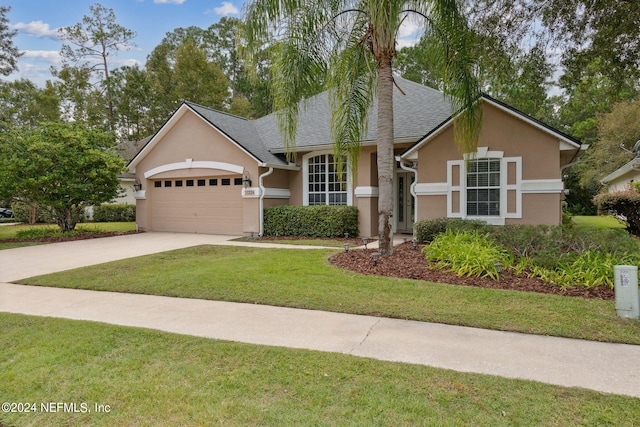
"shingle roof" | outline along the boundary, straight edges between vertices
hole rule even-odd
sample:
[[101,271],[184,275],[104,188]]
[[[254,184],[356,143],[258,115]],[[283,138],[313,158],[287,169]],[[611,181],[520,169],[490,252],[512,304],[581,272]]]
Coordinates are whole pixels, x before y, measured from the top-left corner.
[[[397,88],[394,88],[394,131],[395,139],[411,139],[416,140],[451,116],[451,107],[441,92],[396,76],[397,85],[407,94],[403,95]],[[327,91],[309,99],[300,113],[296,138],[296,148],[301,149],[312,148],[316,146],[324,146],[332,144],[329,125],[331,116]],[[284,151],[284,145],[277,124],[275,113],[253,121],[263,139],[266,146],[274,153],[280,153]],[[376,141],[377,102],[374,100],[368,119],[368,132],[362,142],[371,142]]]
[[277,165],[286,165],[285,161],[268,150],[265,142],[257,130],[254,121],[243,118],[215,110],[194,103],[184,102],[194,111],[255,157],[259,161],[263,163]]

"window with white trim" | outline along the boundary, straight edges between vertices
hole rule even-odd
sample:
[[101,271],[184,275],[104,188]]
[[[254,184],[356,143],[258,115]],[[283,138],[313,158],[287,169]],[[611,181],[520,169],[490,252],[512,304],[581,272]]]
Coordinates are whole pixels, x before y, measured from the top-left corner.
[[467,216],[500,216],[501,182],[500,170],[501,164],[501,159],[497,158],[484,158],[480,159],[467,161],[466,184],[466,212]]
[[347,171],[339,174],[335,163],[333,154],[320,154],[308,158],[306,175],[307,183],[308,205],[348,205],[348,198]]

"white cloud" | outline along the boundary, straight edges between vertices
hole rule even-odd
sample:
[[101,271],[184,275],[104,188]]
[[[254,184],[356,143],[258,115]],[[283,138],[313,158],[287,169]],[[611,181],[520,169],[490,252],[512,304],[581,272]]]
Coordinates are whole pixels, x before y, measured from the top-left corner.
[[186,0],[154,0],[154,3],[159,4],[175,4],[179,5],[183,4]]
[[51,29],[49,24],[45,23],[42,21],[31,21],[33,22],[26,23],[20,22],[12,26],[12,28],[24,33],[38,37],[45,37],[58,38],[58,29]]
[[236,15],[239,13],[239,9],[236,6],[229,2],[224,2],[223,1],[222,6],[214,8],[213,11],[216,15],[226,16],[231,15]]
[[26,58],[34,60],[38,60],[48,62],[53,64],[58,63],[62,60],[61,59],[59,51],[37,50],[25,50],[20,58]]
[[110,64],[110,68],[117,68],[125,66],[129,66],[132,67],[136,66],[143,67],[144,63],[136,59],[112,59],[109,64]]

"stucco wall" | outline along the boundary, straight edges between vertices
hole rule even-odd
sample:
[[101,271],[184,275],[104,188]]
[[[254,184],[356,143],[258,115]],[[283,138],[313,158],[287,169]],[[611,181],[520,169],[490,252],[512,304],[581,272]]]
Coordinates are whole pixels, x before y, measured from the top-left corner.
[[[241,173],[232,173],[227,170],[204,168],[194,168],[171,170],[159,173],[146,179],[143,174],[155,168],[176,163],[183,163],[189,159],[194,162],[204,161],[224,163],[242,167],[257,184],[258,168],[258,162],[218,131],[192,112],[187,110],[183,115],[174,118],[168,123],[172,127],[164,129],[152,142],[156,144],[151,149],[144,152],[145,156],[136,166],[136,177],[143,183],[144,199],[137,199],[137,222],[139,227],[144,230],[153,230],[153,210],[154,190],[153,181],[157,179],[228,177],[242,177]],[[254,199],[242,199],[243,206],[241,210],[243,217],[241,221],[245,232],[256,231],[256,225],[259,221],[259,214],[257,204]],[[241,196],[242,186],[235,186],[232,190],[238,192],[238,200]],[[178,197],[177,202],[183,203]]]
[[[554,181],[549,185],[556,187],[561,184],[559,139],[490,104],[483,103],[483,121],[478,146],[487,147],[490,152],[501,152],[503,158],[521,158],[521,183],[534,185],[540,182]],[[449,160],[462,160],[463,158],[453,141],[453,127],[449,126],[434,137],[418,150],[418,183],[441,185],[429,195],[421,195],[418,199],[418,220],[442,217],[447,217],[447,173]],[[506,223],[556,224],[561,221],[561,207],[562,191],[555,188],[543,194],[536,194],[534,189],[521,192],[521,218],[507,218]],[[508,193],[501,203],[506,203],[509,212],[514,212],[516,205],[516,190]],[[506,165],[507,180],[509,185],[515,185],[515,163]],[[464,207],[456,206],[460,199],[452,196],[453,211],[464,212]]]

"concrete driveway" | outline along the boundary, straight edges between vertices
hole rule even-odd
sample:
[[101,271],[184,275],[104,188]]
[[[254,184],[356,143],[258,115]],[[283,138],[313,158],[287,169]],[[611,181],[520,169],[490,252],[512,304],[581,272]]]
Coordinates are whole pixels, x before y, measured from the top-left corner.
[[[261,247],[276,247],[291,248],[291,245],[282,245],[265,243],[237,242],[230,241],[241,236],[230,236],[199,234],[175,233],[149,232],[111,237],[50,244],[18,248],[0,251],[0,282],[10,282],[29,277],[112,261],[200,245],[215,244]],[[317,247],[305,246],[299,246],[295,248],[309,249]]]

